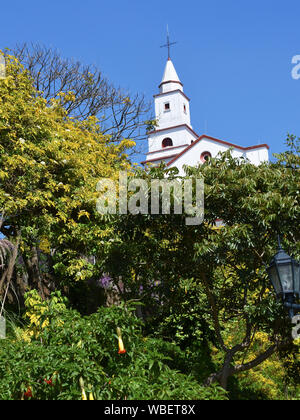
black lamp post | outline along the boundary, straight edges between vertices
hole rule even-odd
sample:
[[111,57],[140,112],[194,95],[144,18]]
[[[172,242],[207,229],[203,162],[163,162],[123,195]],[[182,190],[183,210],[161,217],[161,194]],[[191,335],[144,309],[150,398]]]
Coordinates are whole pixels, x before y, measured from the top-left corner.
[[279,247],[278,251],[271,261],[270,265],[267,269],[268,274],[275,290],[277,296],[283,298],[284,306],[288,308],[290,317],[293,318],[294,314],[300,309],[300,305],[295,303],[296,299],[300,297],[300,263],[285,253],[281,246],[279,236],[278,241]]

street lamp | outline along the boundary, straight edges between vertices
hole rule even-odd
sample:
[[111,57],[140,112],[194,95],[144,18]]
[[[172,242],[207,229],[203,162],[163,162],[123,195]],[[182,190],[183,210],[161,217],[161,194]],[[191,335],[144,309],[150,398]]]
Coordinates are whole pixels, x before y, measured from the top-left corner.
[[300,263],[285,253],[281,246],[280,239],[278,236],[279,249],[271,261],[270,265],[267,269],[268,274],[275,290],[277,296],[283,298],[284,306],[288,308],[290,317],[293,318],[296,311],[300,310],[300,305],[295,303],[296,299],[300,297]]

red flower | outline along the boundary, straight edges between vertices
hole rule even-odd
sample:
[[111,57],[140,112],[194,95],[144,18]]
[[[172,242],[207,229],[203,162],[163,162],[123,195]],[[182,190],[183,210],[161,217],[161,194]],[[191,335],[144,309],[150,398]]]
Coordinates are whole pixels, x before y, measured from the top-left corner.
[[30,387],[28,387],[26,392],[24,393],[24,397],[28,398],[32,398],[33,394],[32,396],[32,391]]
[[44,382],[47,383],[49,385],[54,386],[52,380],[52,379],[47,380],[45,377]]

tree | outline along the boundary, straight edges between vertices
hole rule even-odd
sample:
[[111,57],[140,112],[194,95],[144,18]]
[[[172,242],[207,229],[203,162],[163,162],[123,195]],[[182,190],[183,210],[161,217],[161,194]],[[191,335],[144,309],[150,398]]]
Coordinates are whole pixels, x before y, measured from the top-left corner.
[[49,104],[53,98],[60,96],[62,105],[69,115],[79,119],[85,119],[90,116],[97,116],[101,123],[102,134],[110,135],[112,141],[118,142],[125,138],[130,138],[136,140],[144,138],[147,125],[150,119],[150,104],[146,102],[144,95],[138,94],[132,95],[123,89],[114,87],[96,66],[82,64],[78,61],[63,58],[57,50],[39,45],[17,45],[13,53],[28,70],[33,79],[36,90],[40,92]]
[[[192,227],[185,225],[185,215],[128,215],[120,220],[117,232],[119,243],[111,245],[111,251],[108,255],[108,270],[112,270],[118,260],[117,272],[124,280],[123,294],[126,299],[138,298],[147,305],[154,296],[158,302],[153,313],[166,315],[167,307],[172,308],[172,290],[178,289],[181,279],[187,281],[187,288],[195,282],[202,288],[203,327],[215,333],[211,342],[219,351],[222,361],[214,372],[207,378],[206,383],[217,381],[226,389],[229,377],[256,367],[275,353],[284,349],[288,352],[298,351],[292,344],[290,323],[282,304],[275,300],[265,268],[276,251],[277,233],[281,235],[285,249],[296,258],[300,257],[300,234],[299,225],[300,203],[299,178],[299,144],[294,137],[289,137],[289,143],[294,149],[277,156],[276,163],[264,163],[257,167],[244,160],[234,159],[229,152],[207,162],[197,168],[186,168],[187,177],[205,177],[205,219],[202,225]],[[153,177],[174,176],[161,167],[144,174],[144,178],[150,182]],[[265,345],[257,350],[256,336],[262,333],[267,334]],[[223,221],[222,227],[216,227],[215,222],[218,218]],[[154,280],[159,280],[159,286],[153,289]],[[140,284],[144,293],[139,293]]]
[[22,262],[22,270],[26,272],[28,285],[35,288],[43,295],[61,281],[68,286],[68,278],[76,281],[85,280],[97,272],[95,265],[88,260],[97,245],[98,253],[101,248],[101,242],[109,233],[109,227],[96,210],[96,185],[101,177],[117,178],[119,169],[126,169],[130,167],[125,151],[134,143],[123,139],[119,144],[111,143],[110,137],[103,135],[96,117],[79,120],[72,119],[62,106],[59,99],[52,99],[49,104],[34,88],[28,71],[24,69],[15,57],[7,55],[7,78],[0,81],[0,211],[5,217],[1,230],[2,234],[13,240],[20,234],[20,250]]
[[[0,295],[4,295],[0,301],[1,302],[0,309],[0,321],[4,310],[4,306],[10,283],[13,273],[15,263],[18,253],[18,245],[19,239],[15,246],[8,240],[3,237],[0,241],[0,270],[1,274],[0,281]],[[4,215],[2,214],[0,221],[0,229],[3,223]],[[2,292],[4,285],[5,285],[5,293]],[[6,280],[7,285],[4,284]]]

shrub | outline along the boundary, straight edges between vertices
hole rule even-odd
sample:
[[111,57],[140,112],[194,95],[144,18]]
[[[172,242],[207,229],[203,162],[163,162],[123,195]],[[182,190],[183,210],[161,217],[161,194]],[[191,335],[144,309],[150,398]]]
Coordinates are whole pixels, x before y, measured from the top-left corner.
[[[134,307],[122,305],[99,309],[97,313],[84,317],[74,310],[67,309],[63,298],[56,292],[48,302],[41,302],[34,291],[26,297],[27,312],[30,322],[25,330],[26,340],[19,334],[19,339],[11,337],[1,342],[0,357],[0,399],[72,400],[87,399],[226,399],[225,392],[217,387],[202,387],[193,376],[180,373],[167,365],[171,360],[170,354],[164,354],[164,342],[159,339],[143,338],[141,331],[142,323],[134,314]],[[118,343],[117,326],[121,329],[126,351],[123,355],[118,353]],[[174,352],[179,351],[174,345]]]

